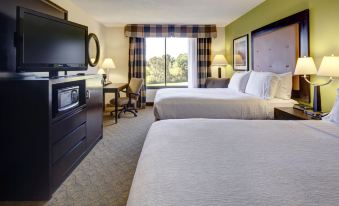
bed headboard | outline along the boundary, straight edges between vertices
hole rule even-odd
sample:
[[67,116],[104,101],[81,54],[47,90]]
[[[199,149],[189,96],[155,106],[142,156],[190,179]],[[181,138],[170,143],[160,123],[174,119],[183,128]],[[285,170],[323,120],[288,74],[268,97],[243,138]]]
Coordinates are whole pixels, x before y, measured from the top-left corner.
[[253,47],[253,67],[252,67],[254,71],[266,71],[277,73],[283,73],[290,72],[294,73],[295,68],[298,56],[299,56],[299,24],[294,24],[279,29],[260,34],[255,36],[252,41]]
[[[309,11],[305,10],[296,14],[260,28],[251,32],[252,63],[252,70],[255,71],[281,73],[291,72],[294,73],[295,68],[298,57],[303,56],[309,56]],[[298,76],[293,76],[293,85],[292,98],[293,98],[299,101],[310,102],[310,85],[302,78]]]

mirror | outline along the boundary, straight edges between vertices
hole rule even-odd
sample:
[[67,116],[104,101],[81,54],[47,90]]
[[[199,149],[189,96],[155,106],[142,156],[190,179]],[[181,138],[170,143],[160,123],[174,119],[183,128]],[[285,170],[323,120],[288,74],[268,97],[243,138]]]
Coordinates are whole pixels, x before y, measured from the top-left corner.
[[97,65],[99,61],[100,55],[100,46],[99,41],[96,35],[92,33],[90,33],[88,37],[88,50],[87,48],[88,59],[89,65],[93,67]]

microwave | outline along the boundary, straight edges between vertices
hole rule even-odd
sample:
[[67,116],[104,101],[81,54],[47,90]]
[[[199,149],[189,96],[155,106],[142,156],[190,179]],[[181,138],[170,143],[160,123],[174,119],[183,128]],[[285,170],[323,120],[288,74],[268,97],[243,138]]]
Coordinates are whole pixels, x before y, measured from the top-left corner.
[[58,104],[57,111],[60,112],[64,112],[72,109],[78,106],[79,104],[79,86],[74,86],[70,87],[59,89],[57,91]]

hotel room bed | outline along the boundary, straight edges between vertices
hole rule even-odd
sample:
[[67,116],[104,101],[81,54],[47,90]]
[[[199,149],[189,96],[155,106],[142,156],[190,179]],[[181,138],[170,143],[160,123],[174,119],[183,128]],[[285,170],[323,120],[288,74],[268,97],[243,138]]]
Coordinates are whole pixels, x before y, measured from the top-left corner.
[[147,137],[140,157],[128,200],[128,206],[146,206],[193,205],[197,206],[212,205],[234,206],[255,205],[284,205],[288,206],[295,205],[337,205],[339,201],[339,127],[332,123],[321,121],[285,121],[255,120],[251,121],[241,120],[195,119],[185,119],[183,120],[167,120],[155,122],[152,126]]
[[228,88],[208,88],[204,89],[194,88],[179,89],[171,88],[169,89],[162,89],[157,92],[154,102],[154,115],[157,120],[172,119],[201,118],[226,119],[273,119],[274,115],[274,107],[293,107],[297,102],[291,99],[287,100],[279,99],[276,98],[268,100],[262,99],[258,97],[244,93],[235,91]]

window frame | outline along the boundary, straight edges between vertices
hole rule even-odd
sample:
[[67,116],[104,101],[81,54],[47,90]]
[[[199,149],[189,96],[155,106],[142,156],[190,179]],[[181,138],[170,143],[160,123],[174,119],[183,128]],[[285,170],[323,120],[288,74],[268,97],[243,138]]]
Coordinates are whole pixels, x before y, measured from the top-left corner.
[[[165,45],[164,43],[165,49],[165,54],[164,52],[165,58],[165,66],[164,64],[165,70],[164,69],[165,73],[165,78],[164,78],[165,80],[165,86],[148,86],[147,83],[147,78],[146,80],[146,89],[154,89],[171,88],[188,88],[188,84],[187,86],[168,86],[166,85],[167,83],[167,38],[169,37],[163,37],[165,41]],[[147,49],[147,42],[146,44],[146,51]],[[146,67],[145,69],[145,74],[146,72]],[[147,77],[147,76],[145,77],[146,79]]]

